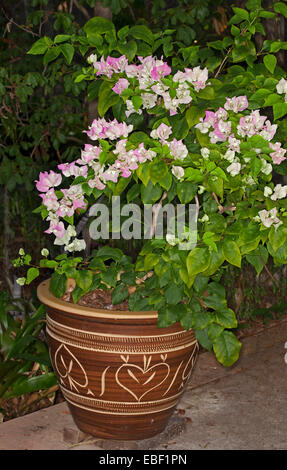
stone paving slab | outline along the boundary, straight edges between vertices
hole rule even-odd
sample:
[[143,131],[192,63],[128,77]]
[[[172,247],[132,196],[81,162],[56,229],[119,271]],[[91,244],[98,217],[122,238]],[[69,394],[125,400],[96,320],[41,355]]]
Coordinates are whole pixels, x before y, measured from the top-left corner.
[[112,441],[95,438],[80,432],[74,423],[66,402],[0,424],[0,450],[160,450],[164,449],[173,450],[237,450],[276,450],[287,449],[287,409],[286,405],[287,393],[287,365],[285,361],[287,334],[287,320],[283,319],[255,335],[243,339],[241,357],[234,366],[227,368],[220,365],[211,353],[205,352],[200,354],[186,391],[168,425],[162,433],[153,438],[140,441]]

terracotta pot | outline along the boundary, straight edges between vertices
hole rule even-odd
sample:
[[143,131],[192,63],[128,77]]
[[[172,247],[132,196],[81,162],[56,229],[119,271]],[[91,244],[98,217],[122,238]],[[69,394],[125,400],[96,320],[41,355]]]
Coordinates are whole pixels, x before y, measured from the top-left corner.
[[53,296],[49,290],[49,281],[45,281],[38,286],[38,298],[47,308],[47,322],[46,329],[52,363],[62,392],[69,405],[74,421],[80,430],[98,437],[129,440],[144,439],[157,434],[163,430],[174,410],[189,378],[197,356],[198,346],[192,330],[186,331],[178,324],[165,328],[157,328],[157,312],[129,312],[94,309],[77,305],[60,300]]

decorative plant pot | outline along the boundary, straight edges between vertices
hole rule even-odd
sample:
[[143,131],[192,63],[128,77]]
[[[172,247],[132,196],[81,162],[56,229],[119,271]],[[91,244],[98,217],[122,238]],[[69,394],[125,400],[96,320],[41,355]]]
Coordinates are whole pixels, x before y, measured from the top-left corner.
[[162,329],[157,327],[157,312],[131,312],[94,309],[69,303],[53,296],[49,290],[49,281],[43,281],[38,288],[38,298],[47,308],[47,325],[46,330],[52,364],[62,392],[67,401],[74,420],[79,429],[86,433],[103,438],[133,440],[147,438],[157,434],[163,430],[185,388],[197,357],[198,345],[192,330],[186,331],[178,324]]

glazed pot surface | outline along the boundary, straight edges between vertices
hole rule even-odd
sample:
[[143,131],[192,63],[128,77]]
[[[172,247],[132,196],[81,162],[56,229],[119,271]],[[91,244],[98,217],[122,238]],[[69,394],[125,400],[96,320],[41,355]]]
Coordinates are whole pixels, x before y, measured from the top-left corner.
[[62,392],[69,405],[74,421],[82,431],[98,437],[125,440],[144,439],[157,434],[163,430],[174,410],[190,376],[197,356],[198,346],[192,330],[185,331],[178,323],[167,328],[157,328],[157,312],[123,312],[99,310],[75,305],[55,298],[49,291],[49,282],[45,281],[38,286],[38,297],[47,308],[47,336],[52,364]]

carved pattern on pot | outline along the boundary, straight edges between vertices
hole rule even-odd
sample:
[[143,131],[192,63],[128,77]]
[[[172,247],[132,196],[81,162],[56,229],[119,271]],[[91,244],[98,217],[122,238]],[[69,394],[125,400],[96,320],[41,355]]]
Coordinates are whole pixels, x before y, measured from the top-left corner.
[[165,353],[183,349],[196,344],[196,340],[191,333],[187,338],[187,331],[182,331],[154,336],[150,335],[141,336],[133,335],[132,337],[123,335],[99,333],[94,331],[92,332],[69,327],[56,321],[47,314],[47,322],[46,331],[52,338],[69,346],[96,352],[103,352],[125,354],[151,354],[156,352]]
[[[87,394],[94,395],[92,391],[88,387],[88,377],[86,372],[83,366],[75,356],[69,349],[66,345],[60,344],[54,355],[54,362],[55,368],[58,374],[59,379],[62,384],[67,386],[66,383],[68,383],[68,385],[71,390],[75,389],[79,394],[79,388],[83,389],[87,389]],[[73,371],[76,366],[79,370],[78,375],[80,374],[80,381],[75,379],[73,376]]]
[[[115,378],[118,385],[134,397],[136,401],[141,401],[143,397],[155,389],[161,386],[168,378],[170,374],[170,366],[166,362],[167,355],[161,355],[161,362],[158,362],[151,366],[151,362],[152,356],[143,355],[143,367],[129,362],[129,356],[122,356],[121,357],[124,363],[117,370],[115,374]],[[129,387],[126,383],[125,378],[126,372],[131,380]],[[136,389],[140,386],[141,391],[144,390],[143,393],[139,393]],[[164,377],[158,380],[158,376],[160,378],[162,373]]]

